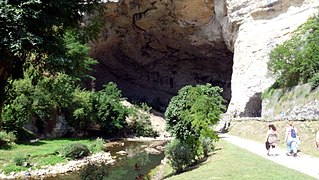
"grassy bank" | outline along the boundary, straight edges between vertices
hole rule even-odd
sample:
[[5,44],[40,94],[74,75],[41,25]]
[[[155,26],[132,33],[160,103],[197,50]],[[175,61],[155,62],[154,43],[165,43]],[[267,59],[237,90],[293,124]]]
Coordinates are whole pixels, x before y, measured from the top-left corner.
[[62,157],[58,155],[57,151],[64,145],[75,142],[81,143],[89,146],[95,142],[95,140],[87,139],[53,139],[51,140],[42,140],[32,143],[22,144],[18,144],[14,145],[10,148],[6,149],[0,149],[0,170],[4,171],[5,173],[9,173],[13,171],[16,172],[26,170],[30,168],[30,167],[21,166],[17,166],[13,159],[17,158],[28,158],[32,169],[39,169],[43,166],[50,165],[54,165],[58,163],[66,162],[67,160]]
[[[253,121],[232,121],[229,133],[230,134],[264,143],[267,130],[268,130],[268,124],[271,122]],[[297,126],[298,131],[301,141],[300,149],[302,154],[303,153],[311,155],[319,157],[319,151],[316,150],[315,137],[316,131],[319,130],[319,125],[318,121],[294,121],[295,128]],[[279,135],[280,142],[279,143],[279,147],[286,148],[285,140],[284,140],[286,124],[286,121],[274,121],[273,123],[277,128]]]
[[173,174],[171,169],[167,163],[164,174],[166,179],[181,179],[185,180],[202,179],[221,179],[226,180],[241,179],[245,180],[250,179],[266,179],[279,180],[283,179],[296,180],[302,179],[307,180],[315,179],[314,178],[277,164],[271,161],[265,160],[265,159],[246,150],[242,149],[227,142],[221,139],[218,143],[216,149],[217,149],[211,157],[205,162],[201,164],[189,171],[176,175]]

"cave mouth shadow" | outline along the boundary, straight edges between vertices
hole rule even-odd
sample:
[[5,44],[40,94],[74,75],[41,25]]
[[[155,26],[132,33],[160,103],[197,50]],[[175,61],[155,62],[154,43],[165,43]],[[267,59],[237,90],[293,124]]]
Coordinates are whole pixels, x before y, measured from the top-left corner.
[[261,117],[262,109],[262,104],[261,93],[255,93],[249,100],[246,105],[245,108],[244,113],[243,111],[240,115],[240,117]]

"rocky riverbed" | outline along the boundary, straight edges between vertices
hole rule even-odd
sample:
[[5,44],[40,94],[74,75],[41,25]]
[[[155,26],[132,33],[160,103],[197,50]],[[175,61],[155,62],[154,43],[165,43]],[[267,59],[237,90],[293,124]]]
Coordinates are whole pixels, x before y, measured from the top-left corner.
[[64,174],[70,173],[75,171],[79,171],[82,168],[90,163],[96,163],[100,164],[103,163],[107,164],[111,164],[115,163],[115,160],[113,160],[110,153],[108,152],[99,152],[101,153],[94,154],[92,155],[79,160],[74,160],[70,161],[65,164],[60,163],[53,166],[42,166],[41,169],[32,170],[31,167],[28,171],[24,171],[16,173],[12,172],[8,175],[7,175],[2,172],[1,171],[0,178],[1,179],[7,180],[16,179],[43,179],[46,177],[55,177],[59,175]]

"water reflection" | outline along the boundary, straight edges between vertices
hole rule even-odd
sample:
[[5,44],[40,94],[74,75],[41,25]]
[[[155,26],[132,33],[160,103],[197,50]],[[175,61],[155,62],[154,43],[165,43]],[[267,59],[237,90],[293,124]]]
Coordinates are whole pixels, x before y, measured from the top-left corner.
[[[112,166],[104,166],[97,168],[96,166],[89,169],[91,176],[86,176],[86,180],[92,178],[97,174],[101,172],[104,174],[102,179],[123,180],[136,180],[139,175],[144,177],[144,178],[148,179],[146,175],[152,169],[159,165],[161,160],[164,158],[164,153],[156,154],[148,154],[143,150],[147,147],[153,142],[144,142],[124,141],[120,141],[116,144],[121,144],[118,146],[114,146],[109,148],[110,154],[111,152],[112,157],[116,159],[116,164]],[[56,179],[70,180],[81,179],[85,176],[80,176],[80,172],[73,172],[73,173],[52,178],[45,178],[50,180]],[[128,154],[124,155],[120,155],[115,152],[124,151]],[[100,168],[109,168],[108,175],[105,175],[105,169],[98,169]]]
[[[112,168],[110,173],[107,179],[122,180],[135,180],[141,173],[145,177],[148,172],[152,169],[159,165],[161,160],[165,157],[163,153],[156,155],[152,154],[148,154],[143,150],[150,145],[150,142],[139,142],[125,141],[121,141],[120,144],[124,143],[123,146],[114,147],[110,149],[111,156],[116,156],[117,164]],[[128,155],[117,155],[116,152],[122,151],[124,150]],[[137,167],[135,167],[138,166],[138,170]]]

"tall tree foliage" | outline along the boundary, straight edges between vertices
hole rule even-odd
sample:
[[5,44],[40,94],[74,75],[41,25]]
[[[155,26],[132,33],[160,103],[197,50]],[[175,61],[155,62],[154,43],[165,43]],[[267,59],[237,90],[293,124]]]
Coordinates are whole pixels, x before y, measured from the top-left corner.
[[195,162],[197,157],[201,157],[202,155],[207,156],[208,152],[212,150],[212,140],[218,140],[218,138],[211,127],[219,121],[221,113],[225,110],[225,106],[222,104],[226,101],[221,97],[222,89],[218,87],[214,87],[210,84],[205,84],[207,85],[186,86],[179,90],[178,95],[172,98],[165,113],[165,117],[168,125],[168,130],[176,137],[176,141],[172,141],[167,147],[166,152],[167,157],[169,158],[172,166],[178,173]]
[[223,104],[225,100],[221,96],[222,89],[218,87],[214,87],[210,84],[205,84],[207,85],[186,86],[179,90],[178,95],[172,98],[165,113],[165,117],[168,124],[168,128],[176,138],[187,142],[191,144],[198,144],[201,137],[208,137],[216,139],[217,138],[214,133],[210,126],[217,123],[220,118],[220,114],[225,110],[225,106]]
[[273,88],[281,88],[294,86],[298,84],[310,82],[314,88],[319,85],[319,14],[311,18],[304,24],[297,29],[294,33],[291,39],[278,46],[270,52],[270,60],[268,64],[269,69],[277,75],[277,78]]
[[[62,59],[58,57],[66,54],[67,49],[63,40],[66,29],[75,29],[80,28],[83,17],[86,12],[91,13],[98,2],[98,0],[48,0],[44,1],[38,0],[24,0],[20,1],[16,0],[2,0],[0,3],[0,119],[5,95],[5,88],[7,84],[8,78],[12,77],[14,79],[21,77],[23,74],[23,67],[26,62],[32,63],[35,67],[40,66],[40,67],[55,70],[57,64],[65,64]],[[0,121],[0,128],[1,126],[1,119]]]

